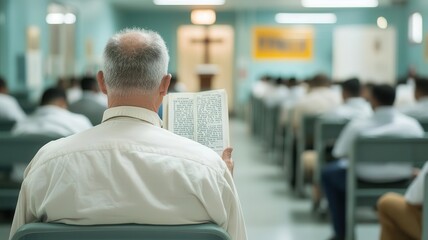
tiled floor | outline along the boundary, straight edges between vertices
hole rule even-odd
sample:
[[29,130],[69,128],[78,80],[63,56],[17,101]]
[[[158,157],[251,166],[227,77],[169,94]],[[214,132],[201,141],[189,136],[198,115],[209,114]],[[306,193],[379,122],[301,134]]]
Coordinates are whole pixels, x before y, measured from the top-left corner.
[[[249,240],[324,240],[331,236],[330,226],[328,222],[315,219],[310,212],[310,204],[309,200],[297,198],[290,192],[285,181],[285,177],[280,167],[268,160],[267,154],[263,151],[257,140],[252,137],[248,132],[245,124],[237,120],[231,121],[231,140],[234,151],[233,155],[235,162],[235,179],[245,216]],[[359,224],[357,231],[358,239],[370,240],[378,239],[379,231],[379,226],[375,223],[370,224]],[[0,226],[0,239],[7,239],[9,231],[10,224],[3,222]]]

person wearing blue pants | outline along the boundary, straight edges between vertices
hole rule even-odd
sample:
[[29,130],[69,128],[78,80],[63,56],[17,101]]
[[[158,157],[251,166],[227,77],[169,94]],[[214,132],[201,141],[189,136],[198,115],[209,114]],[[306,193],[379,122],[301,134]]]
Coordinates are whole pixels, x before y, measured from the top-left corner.
[[345,219],[346,213],[346,178],[347,178],[345,165],[339,160],[331,163],[324,167],[322,170],[321,178],[323,190],[328,201],[335,235],[331,240],[340,240],[345,239],[345,233],[346,223]]
[[388,85],[374,85],[370,90],[369,100],[374,111],[373,115],[370,117],[355,119],[348,124],[341,133],[333,149],[333,156],[337,159],[344,159],[327,164],[322,170],[321,180],[324,192],[328,202],[335,235],[331,240],[339,240],[344,239],[346,232],[346,192],[347,170],[347,158],[349,158],[355,140],[360,136],[367,136],[376,137],[380,136],[401,137],[422,137],[424,133],[423,129],[416,120],[401,113],[393,108],[393,104],[395,100],[395,89]]

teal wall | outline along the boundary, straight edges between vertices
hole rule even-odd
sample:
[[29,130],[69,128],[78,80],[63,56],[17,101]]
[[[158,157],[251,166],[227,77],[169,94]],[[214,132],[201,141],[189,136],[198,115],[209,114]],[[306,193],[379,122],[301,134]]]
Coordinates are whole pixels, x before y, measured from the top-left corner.
[[[415,11],[420,11],[424,17],[424,29],[428,32],[428,2],[424,0],[411,0],[407,6],[384,7],[373,9],[340,9],[328,12],[337,13],[338,21],[335,25],[319,25],[313,26],[315,31],[314,58],[310,61],[254,61],[251,55],[251,33],[254,26],[288,26],[275,23],[274,16],[277,12],[282,11],[293,12],[289,9],[278,9],[278,11],[250,11],[218,12],[217,19],[217,24],[226,24],[232,26],[235,30],[235,66],[240,74],[235,74],[235,83],[236,95],[241,102],[246,100],[251,85],[259,76],[267,73],[276,75],[293,76],[305,78],[319,72],[331,74],[332,66],[332,36],[334,28],[338,26],[360,24],[375,25],[377,17],[382,16],[387,18],[390,26],[394,26],[397,31],[397,76],[404,75],[409,65],[415,66],[420,73],[428,75],[428,69],[424,45],[410,44],[407,39],[407,27],[408,16]],[[190,12],[182,10],[174,11],[148,11],[116,9],[104,0],[57,0],[53,1],[73,7],[77,12],[76,35],[76,74],[83,74],[86,70],[87,63],[85,48],[87,39],[91,39],[94,47],[94,54],[96,59],[101,59],[103,49],[108,38],[116,32],[126,27],[142,27],[152,29],[159,32],[164,38],[169,48],[171,57],[170,72],[176,72],[177,66],[177,46],[176,42],[177,30],[180,25],[190,24]],[[12,89],[23,89],[23,79],[19,79],[17,60],[26,53],[26,30],[28,26],[33,25],[38,26],[41,32],[41,50],[45,61],[49,44],[49,33],[45,18],[48,4],[54,0],[0,0],[0,14],[6,14],[6,22],[0,25],[0,74],[6,76]]]
[[[428,33],[428,1],[424,0],[409,0],[409,4],[407,8],[406,18],[402,20],[406,25],[406,37],[404,46],[407,50],[406,63],[416,68],[417,72],[423,75],[428,75],[428,56],[425,56],[428,46],[428,39],[427,41]],[[407,27],[408,17],[415,12],[419,12],[423,15],[424,40],[422,44],[411,44],[407,39],[407,33],[408,25]]]
[[[40,45],[43,61],[43,70],[45,74],[46,62],[49,48],[49,27],[45,20],[48,5],[52,2],[61,3],[75,9],[77,17],[76,28],[76,74],[82,74],[86,71],[85,67],[87,63],[86,58],[85,49],[86,39],[91,38],[94,44],[94,54],[96,58],[101,59],[104,46],[108,39],[117,30],[115,9],[104,0],[93,0],[89,1],[83,0],[60,0],[56,1],[48,0],[1,0],[0,11],[5,4],[6,18],[5,30],[8,34],[1,34],[0,36],[6,36],[5,42],[1,41],[1,58],[6,57],[6,63],[0,62],[0,73],[4,75],[8,79],[10,87],[12,91],[25,89],[24,80],[18,73],[19,69],[18,58],[24,57],[26,50],[26,31],[28,26],[37,26],[40,30]],[[53,84],[54,79],[44,78],[46,85]]]
[[[333,33],[335,28],[339,26],[350,25],[371,25],[376,26],[376,21],[379,16],[383,16],[388,20],[389,26],[397,28],[397,52],[398,56],[406,56],[405,46],[406,34],[406,23],[402,21],[406,16],[406,11],[401,7],[383,7],[385,8],[365,9],[342,9],[331,11],[325,11],[335,13],[338,19],[336,24],[326,25],[312,25],[315,32],[314,50],[313,59],[308,61],[264,60],[265,61],[253,60],[251,54],[251,47],[250,42],[244,45],[239,47],[237,57],[238,65],[243,61],[245,62],[244,66],[247,70],[248,77],[238,81],[238,89],[242,89],[238,93],[238,100],[243,101],[247,100],[252,83],[262,75],[269,74],[287,76],[295,76],[302,79],[313,75],[319,72],[322,72],[330,75],[332,72],[332,63]],[[238,14],[238,25],[241,27],[239,37],[243,42],[246,39],[251,39],[252,29],[255,26],[275,26],[290,27],[290,25],[275,23],[275,14],[280,11],[259,11],[257,12],[245,12]],[[403,74],[406,69],[406,58],[397,57],[397,75]],[[321,9],[315,12],[323,12]],[[289,10],[286,12],[294,12]]]
[[12,1],[8,0],[6,8],[6,32],[7,30],[6,39],[7,67],[5,70],[5,75],[9,82],[10,89],[20,89],[24,88],[24,79],[22,74],[18,74],[18,59],[25,57],[26,45],[26,31],[28,26],[38,26],[40,30],[40,47],[45,58],[48,47],[48,28],[46,23],[45,25],[45,20],[47,8],[47,0],[39,0],[36,2],[33,0],[14,0]]
[[[338,23],[331,25],[314,25],[315,34],[314,51],[314,58],[309,61],[285,61],[281,60],[267,61],[257,61],[252,58],[251,51],[252,27],[257,26],[289,26],[276,23],[274,18],[276,13],[280,11],[253,11],[217,12],[217,24],[228,24],[235,28],[235,58],[237,72],[244,72],[246,76],[235,74],[235,82],[236,96],[239,103],[247,100],[252,83],[262,75],[267,73],[275,75],[294,76],[301,78],[306,78],[320,72],[331,74],[332,70],[332,42],[334,27],[346,25],[376,25],[377,17],[384,16],[388,21],[390,26],[396,28],[397,34],[397,76],[403,75],[407,68],[407,21],[403,21],[407,16],[407,10],[401,6],[393,6],[370,9],[338,9],[325,12],[334,12],[338,18]],[[127,27],[143,27],[158,31],[164,38],[169,48],[171,57],[170,71],[175,73],[177,67],[176,58],[177,48],[176,41],[178,26],[190,23],[190,11],[159,12],[124,10],[118,10],[118,25],[119,29]],[[294,12],[286,8],[283,12]],[[322,9],[315,12],[323,12]]]
[[0,76],[4,76],[6,74],[7,62],[7,54],[5,54],[7,50],[6,41],[6,1],[4,0],[0,0]]
[[[138,11],[120,10],[118,13],[118,25],[119,29],[137,27],[150,29],[159,33],[164,39],[169,50],[171,58],[169,67],[169,71],[173,73],[177,72],[177,30],[182,25],[187,25],[191,24],[190,19],[190,11],[164,11],[160,12],[154,11]],[[235,14],[232,12],[218,12],[217,17],[216,24],[234,25],[235,19]]]
[[116,12],[112,5],[108,4],[106,0],[93,0],[89,1],[85,0],[64,0],[61,2],[65,5],[74,7],[77,11],[76,36],[76,56],[77,70],[76,74],[82,74],[87,72],[86,45],[87,40],[91,39],[93,46],[94,56],[97,60],[101,60],[104,47],[109,39],[118,29]]

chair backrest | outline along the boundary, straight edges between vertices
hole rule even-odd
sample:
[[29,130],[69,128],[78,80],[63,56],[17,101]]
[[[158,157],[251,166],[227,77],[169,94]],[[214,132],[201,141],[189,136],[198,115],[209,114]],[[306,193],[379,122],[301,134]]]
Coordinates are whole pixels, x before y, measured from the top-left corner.
[[211,223],[191,225],[139,225],[135,224],[113,225],[102,225],[82,226],[48,223],[32,223],[21,226],[11,240],[76,240],[92,240],[96,239],[111,240],[198,240],[228,240],[230,239],[227,233],[217,225]]
[[428,239],[428,200],[428,174],[425,175],[424,194],[423,212],[422,227],[423,225],[422,234],[422,238],[420,239]]
[[0,132],[10,132],[15,124],[17,122],[13,120],[0,120]]
[[315,124],[319,116],[315,115],[304,115],[301,120],[297,135],[297,159],[296,184],[297,182],[296,189],[298,195],[302,196],[304,195],[305,175],[304,163],[301,158],[301,157],[305,150],[309,149],[313,149]]
[[421,167],[426,162],[428,154],[428,137],[418,138],[407,138],[385,137],[375,137],[365,138],[363,137],[356,140],[351,156],[353,160],[351,165],[362,162],[377,163],[403,162],[404,161],[412,163],[416,166]]
[[318,166],[314,172],[315,176],[314,177],[315,181],[318,181],[320,176],[320,172],[322,168],[326,161],[325,156],[325,152],[326,148],[329,144],[333,144],[339,136],[341,132],[348,122],[348,120],[336,119],[328,119],[320,118],[316,121],[315,128],[315,138],[314,147],[317,152],[318,162]]
[[397,192],[404,193],[407,186],[400,184],[391,184],[387,187],[381,187],[369,186],[361,187],[359,186],[356,172],[357,166],[363,163],[379,164],[392,163],[408,163],[417,167],[422,167],[427,160],[428,152],[428,137],[418,138],[402,138],[378,137],[376,138],[358,138],[355,143],[352,151],[347,172],[347,188],[346,197],[347,201],[346,220],[346,229],[347,239],[354,239],[355,235],[354,229],[355,223],[355,210],[357,206],[364,205],[370,205],[375,204],[376,200],[382,195],[388,192]]
[[315,125],[316,122],[319,117],[318,115],[306,115],[302,117],[301,122],[301,123],[298,135],[298,141],[302,144],[303,150],[306,150],[306,147],[314,143],[314,139]]
[[16,163],[22,163],[26,164],[30,162],[30,161],[42,146],[51,141],[57,138],[50,137],[37,135],[17,136],[13,136],[9,134],[0,134],[0,166],[10,166]]
[[417,120],[420,124],[426,133],[427,131],[428,133],[428,118],[418,118]]

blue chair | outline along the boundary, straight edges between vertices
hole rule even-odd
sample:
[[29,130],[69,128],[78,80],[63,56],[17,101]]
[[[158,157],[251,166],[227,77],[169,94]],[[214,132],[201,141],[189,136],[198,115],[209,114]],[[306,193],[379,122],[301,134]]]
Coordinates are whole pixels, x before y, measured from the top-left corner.
[[142,225],[132,224],[110,225],[102,225],[82,226],[51,223],[31,223],[21,226],[11,240],[91,240],[95,239],[112,240],[231,240],[225,230],[221,228],[216,224],[210,223],[191,225]]

